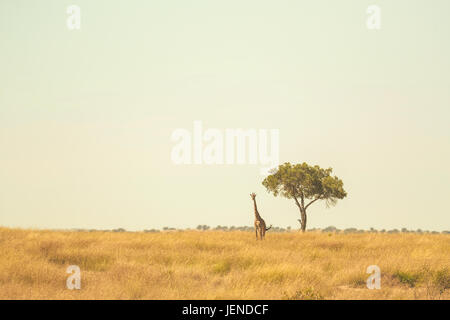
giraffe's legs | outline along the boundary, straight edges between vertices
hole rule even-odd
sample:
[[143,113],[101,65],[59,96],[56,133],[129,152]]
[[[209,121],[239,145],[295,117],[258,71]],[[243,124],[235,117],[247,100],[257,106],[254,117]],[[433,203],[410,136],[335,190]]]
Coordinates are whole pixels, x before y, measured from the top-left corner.
[[258,230],[259,229],[255,228],[256,238],[257,241],[258,239]]

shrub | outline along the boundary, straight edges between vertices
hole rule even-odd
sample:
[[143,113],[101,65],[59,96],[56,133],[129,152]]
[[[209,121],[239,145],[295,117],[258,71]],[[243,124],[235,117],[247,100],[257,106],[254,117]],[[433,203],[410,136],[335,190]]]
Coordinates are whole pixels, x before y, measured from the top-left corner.
[[412,288],[413,287],[415,287],[422,277],[421,273],[407,272],[400,271],[396,271],[394,274],[394,278],[398,279],[400,283],[406,284],[407,285]]
[[325,233],[330,232],[336,232],[337,230],[337,228],[333,226],[330,226],[322,230],[322,232],[327,232]]
[[433,283],[438,290],[439,290],[440,294],[444,293],[444,291],[450,289],[450,274],[449,269],[445,268],[436,272],[433,278]]

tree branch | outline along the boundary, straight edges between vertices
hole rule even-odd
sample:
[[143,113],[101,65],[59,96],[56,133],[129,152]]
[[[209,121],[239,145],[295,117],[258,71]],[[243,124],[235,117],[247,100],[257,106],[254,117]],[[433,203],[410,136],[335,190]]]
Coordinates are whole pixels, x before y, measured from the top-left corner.
[[300,190],[301,200],[301,204],[302,208],[306,209],[304,205],[304,194],[302,189]]
[[295,197],[293,197],[297,206],[301,209],[303,209],[302,205],[301,205],[297,199],[297,197],[293,196]]
[[320,196],[310,202],[305,206],[305,210],[313,203],[318,200],[322,198]]

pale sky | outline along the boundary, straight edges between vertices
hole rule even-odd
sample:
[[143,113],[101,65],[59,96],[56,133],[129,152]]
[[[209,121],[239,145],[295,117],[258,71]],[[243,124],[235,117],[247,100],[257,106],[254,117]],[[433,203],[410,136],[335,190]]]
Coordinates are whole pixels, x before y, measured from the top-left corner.
[[[280,162],[305,162],[331,168],[343,181],[349,196],[328,210],[323,202],[312,205],[308,212],[308,228],[322,228],[333,225],[339,228],[416,229],[441,231],[450,229],[450,36],[450,1],[385,1],[207,0],[127,1],[47,0],[35,1],[1,0],[0,7],[0,226],[29,228],[83,228],[140,230],[165,227],[194,228],[199,224],[237,226],[253,224],[253,209],[249,193],[256,192],[260,213],[269,225],[298,228],[299,212],[292,200],[273,197],[264,190],[259,165],[175,165],[171,160],[171,134],[177,127],[192,130],[193,120],[200,120],[206,128],[280,129]],[[68,30],[66,9],[71,3],[81,7],[81,30]],[[366,9],[371,3],[381,7],[381,30],[368,30]]]

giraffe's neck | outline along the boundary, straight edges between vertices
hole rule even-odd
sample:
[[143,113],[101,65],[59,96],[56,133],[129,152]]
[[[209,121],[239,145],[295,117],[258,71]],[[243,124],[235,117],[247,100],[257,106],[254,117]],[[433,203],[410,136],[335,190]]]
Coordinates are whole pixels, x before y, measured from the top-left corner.
[[260,220],[258,219],[262,219],[261,218],[257,209],[257,206],[255,198],[254,200],[253,198],[254,206],[255,219]]

